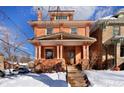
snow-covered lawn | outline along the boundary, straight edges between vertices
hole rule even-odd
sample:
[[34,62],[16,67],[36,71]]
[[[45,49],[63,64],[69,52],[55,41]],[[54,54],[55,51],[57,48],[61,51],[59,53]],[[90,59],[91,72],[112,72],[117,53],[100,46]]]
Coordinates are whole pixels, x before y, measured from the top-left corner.
[[0,78],[0,86],[5,87],[68,87],[69,84],[66,83],[66,73],[60,72],[58,73],[49,73],[39,74],[31,73],[24,75],[18,75],[12,76],[8,76],[4,78]]
[[112,71],[106,70],[108,71],[85,71],[86,74],[90,82],[92,87],[124,87],[124,71]]

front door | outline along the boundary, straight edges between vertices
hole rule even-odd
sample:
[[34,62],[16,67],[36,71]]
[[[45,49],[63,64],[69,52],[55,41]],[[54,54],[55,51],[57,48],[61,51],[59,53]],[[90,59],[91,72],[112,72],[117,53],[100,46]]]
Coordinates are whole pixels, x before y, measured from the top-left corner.
[[69,53],[67,54],[68,60],[70,65],[73,65],[75,62],[75,51],[74,50],[70,50],[66,53]]

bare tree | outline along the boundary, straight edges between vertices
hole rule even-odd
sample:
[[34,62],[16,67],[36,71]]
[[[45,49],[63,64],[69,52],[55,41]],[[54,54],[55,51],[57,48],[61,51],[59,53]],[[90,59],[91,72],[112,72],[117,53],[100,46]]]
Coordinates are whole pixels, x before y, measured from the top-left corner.
[[[15,33],[10,33],[13,31],[11,31],[7,28],[3,28],[5,29],[0,29],[0,36],[1,34],[0,38],[0,42],[1,44],[0,45],[1,49],[0,50],[4,55],[7,61],[11,61],[12,62],[16,61],[18,65],[18,61],[17,56],[20,57],[22,56],[21,53],[20,54],[20,56],[18,52],[20,52],[22,52],[17,49],[21,47],[22,47],[25,42],[24,41],[20,41],[18,35]],[[11,74],[11,71],[10,72]]]
[[99,58],[99,57],[96,53],[92,52],[89,62],[89,69],[92,69],[95,64],[97,64],[97,62]]

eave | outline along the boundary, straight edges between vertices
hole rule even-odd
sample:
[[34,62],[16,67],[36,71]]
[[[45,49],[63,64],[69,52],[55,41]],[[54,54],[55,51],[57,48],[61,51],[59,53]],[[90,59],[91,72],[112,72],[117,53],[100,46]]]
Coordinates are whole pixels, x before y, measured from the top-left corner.
[[54,33],[49,35],[39,36],[41,37],[36,37],[32,39],[29,40],[29,42],[36,45],[40,44],[45,45],[54,45],[58,44],[69,45],[77,45],[88,44],[89,45],[95,42],[97,40],[95,38],[83,36],[75,34],[71,34],[63,32],[58,32],[60,33]]
[[67,27],[80,27],[91,26],[93,22],[94,21],[87,21],[81,20],[83,21],[77,20],[70,21],[66,20],[60,20],[58,21],[29,21],[28,23],[32,26],[45,27],[52,27],[50,26],[54,27],[58,27],[60,26]]

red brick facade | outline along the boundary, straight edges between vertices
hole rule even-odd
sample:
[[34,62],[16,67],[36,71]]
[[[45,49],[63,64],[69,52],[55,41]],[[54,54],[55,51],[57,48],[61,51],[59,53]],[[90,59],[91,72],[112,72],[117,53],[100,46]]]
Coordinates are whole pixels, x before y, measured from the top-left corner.
[[[81,63],[82,58],[84,60],[89,60],[89,47],[92,43],[96,41],[96,39],[89,37],[90,27],[92,25],[92,21],[83,21],[73,20],[74,11],[66,10],[61,10],[60,12],[59,10],[57,14],[56,11],[49,11],[50,19],[52,20],[46,21],[42,21],[41,15],[43,14],[40,12],[38,12],[38,20],[36,21],[29,21],[29,24],[33,27],[35,36],[36,37],[32,40],[29,41],[35,46],[35,59],[36,59],[43,60],[41,59],[47,60],[47,53],[51,52],[52,54],[52,59],[64,59],[67,64],[73,64],[75,65]],[[59,14],[59,16],[66,16],[67,19],[63,20],[59,19],[58,21],[56,18]],[[52,28],[52,32],[51,34],[47,34],[47,28],[50,28],[48,27]],[[75,28],[76,30],[76,32],[74,33],[72,33],[72,28]],[[86,64],[88,64],[88,61],[87,62]]]

